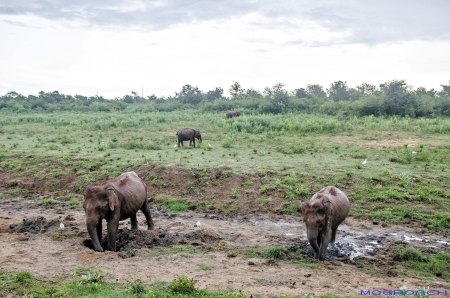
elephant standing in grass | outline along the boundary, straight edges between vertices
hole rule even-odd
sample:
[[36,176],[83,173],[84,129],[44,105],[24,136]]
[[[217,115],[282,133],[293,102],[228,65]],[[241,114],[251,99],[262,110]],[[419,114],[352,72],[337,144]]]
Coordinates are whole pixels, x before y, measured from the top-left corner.
[[349,213],[350,207],[350,203],[346,195],[340,190],[333,186],[328,186],[315,193],[309,202],[303,202],[300,209],[303,215],[303,220],[306,224],[308,240],[315,252],[315,259],[324,260],[327,249],[329,243],[334,243],[338,226],[342,223]]
[[189,128],[186,128],[179,130],[176,134],[178,142],[178,147],[180,147],[180,142],[182,147],[183,145],[183,141],[188,141],[189,139],[189,146],[191,146],[193,144],[195,148],[195,139],[198,139],[201,143],[202,141],[202,137],[200,131],[193,129]]
[[83,207],[85,211],[87,229],[93,243],[95,251],[102,252],[103,250],[100,244],[102,233],[102,220],[106,219],[107,223],[108,237],[108,248],[113,251],[116,251],[116,237],[119,221],[130,218],[132,231],[138,229],[136,214],[138,210],[142,211],[146,217],[148,229],[153,229],[154,225],[150,214],[149,203],[147,199],[147,185],[139,178],[135,172],[126,172],[117,177],[95,186],[88,186],[84,192],[84,202]]
[[241,114],[240,112],[236,111],[229,111],[226,113],[226,117],[227,119],[240,116]]

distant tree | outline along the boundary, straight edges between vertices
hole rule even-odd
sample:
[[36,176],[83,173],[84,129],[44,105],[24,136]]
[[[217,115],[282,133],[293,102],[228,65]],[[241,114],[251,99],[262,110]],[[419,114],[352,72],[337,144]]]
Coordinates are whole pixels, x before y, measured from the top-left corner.
[[308,84],[306,88],[306,93],[311,96],[316,97],[326,97],[326,95],[325,91],[324,91],[322,86],[317,84]]
[[18,93],[14,91],[11,91],[6,93],[6,97],[15,98],[19,95]]
[[304,98],[308,97],[308,95],[305,89],[306,88],[301,88],[299,89],[295,89],[293,93],[294,93],[294,95],[298,98]]
[[194,87],[188,84],[182,87],[182,90],[178,93],[176,93],[176,98],[183,103],[193,104],[197,104],[201,102],[203,99],[203,94],[201,90],[197,87]]
[[232,85],[229,88],[229,92],[232,98],[232,99],[236,99],[242,97],[245,93],[245,89],[243,89],[239,82],[234,81]]
[[273,96],[273,92],[272,88],[268,87],[265,87],[263,91],[264,96],[270,98],[274,97]]
[[433,89],[429,90],[428,90],[424,87],[418,87],[414,92],[415,95],[418,96],[428,96],[434,98],[437,96],[437,91]]
[[272,88],[268,87],[265,88],[264,91],[265,96],[271,100],[271,106],[270,111],[273,113],[280,113],[284,111],[288,104],[289,97],[288,92],[284,89],[285,85],[285,84],[281,83],[276,83]]
[[329,89],[327,89],[330,98],[335,101],[340,101],[349,100],[350,96],[348,87],[346,82],[339,81],[335,81],[337,82],[332,83]]
[[414,117],[418,106],[415,96],[409,91],[410,87],[406,84],[405,80],[392,80],[380,85],[380,89],[386,97],[386,100],[384,106],[386,115],[397,115],[404,116],[408,115]]
[[215,90],[211,90],[207,92],[206,97],[208,101],[212,101],[223,98],[223,88],[219,87],[216,87]]
[[441,85],[442,89],[439,93],[440,96],[450,96],[450,85]]
[[377,87],[374,85],[368,83],[364,83],[356,87],[358,91],[359,91],[362,96],[367,96],[372,95],[377,91]]
[[260,98],[264,96],[259,92],[260,91],[255,90],[252,88],[248,89],[247,89],[245,93],[245,97],[250,98]]

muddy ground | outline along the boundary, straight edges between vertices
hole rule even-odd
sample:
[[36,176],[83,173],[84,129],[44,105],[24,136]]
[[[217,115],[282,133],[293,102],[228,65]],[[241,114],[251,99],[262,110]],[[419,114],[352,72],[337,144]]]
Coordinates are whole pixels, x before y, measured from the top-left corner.
[[[118,239],[118,252],[107,251],[102,253],[94,252],[84,224],[85,217],[82,208],[69,209],[55,205],[45,207],[37,204],[27,203],[27,199],[20,198],[13,200],[3,200],[0,209],[0,242],[2,246],[0,257],[0,270],[26,270],[37,276],[50,277],[62,275],[68,276],[71,270],[82,267],[94,267],[102,270],[108,281],[131,282],[139,279],[147,285],[157,281],[170,281],[182,274],[186,274],[196,282],[196,287],[214,290],[241,290],[261,294],[265,297],[286,294],[296,297],[303,297],[307,292],[318,296],[329,293],[344,295],[359,295],[361,289],[397,289],[403,286],[413,289],[428,287],[432,289],[449,289],[449,282],[437,276],[430,280],[409,274],[401,274],[402,265],[390,256],[393,247],[400,242],[434,251],[444,250],[450,253],[449,239],[436,234],[417,235],[412,229],[398,226],[382,226],[376,223],[364,222],[349,218],[339,227],[336,246],[329,246],[328,262],[317,262],[307,255],[312,253],[306,239],[304,226],[297,217],[259,215],[228,217],[214,214],[192,213],[172,214],[157,206],[151,207],[156,229],[152,231],[145,230],[145,219],[142,213],[138,213],[140,231],[129,231],[129,221],[121,221]],[[244,253],[251,248],[268,248],[274,246],[283,246],[294,251],[300,248],[306,252],[301,258],[276,262],[262,258],[245,258]],[[175,254],[155,256],[155,252],[162,247],[173,247],[178,245],[186,245],[194,250]],[[62,221],[65,229],[59,228]]]

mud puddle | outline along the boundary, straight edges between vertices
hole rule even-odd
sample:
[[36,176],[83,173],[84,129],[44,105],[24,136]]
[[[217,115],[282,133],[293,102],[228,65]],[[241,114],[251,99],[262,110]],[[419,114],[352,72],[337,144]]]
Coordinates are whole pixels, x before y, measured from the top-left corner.
[[[310,258],[314,258],[314,252],[306,239],[306,231],[303,223],[292,219],[271,220],[264,218],[225,218],[218,216],[206,214],[200,217],[196,214],[177,215],[169,213],[160,207],[152,212],[156,218],[164,218],[170,223],[153,230],[131,230],[125,227],[118,230],[116,247],[120,257],[127,258],[135,255],[135,251],[142,248],[167,247],[184,244],[209,247],[216,246],[221,242],[227,242],[230,246],[234,245],[246,235],[249,248],[254,247],[266,247],[283,245],[293,251],[301,248]],[[325,258],[326,261],[343,260],[353,260],[359,258],[373,258],[387,250],[394,243],[404,243],[446,251],[450,251],[450,242],[448,238],[437,235],[424,235],[420,236],[410,232],[402,231],[394,233],[388,228],[374,227],[370,230],[351,226],[355,223],[343,224],[339,227],[335,243],[329,245]],[[42,216],[26,219],[10,225],[10,233],[22,233],[26,234],[49,233],[62,235],[73,233],[87,237],[86,233],[79,233],[80,228],[68,221],[73,220],[70,216],[63,220],[53,219],[49,220]],[[252,229],[257,236],[259,231],[264,231],[267,242],[258,238],[252,243]],[[92,241],[86,237],[81,244],[93,250]],[[105,229],[101,244],[106,250],[108,240]],[[60,229],[60,221],[66,223],[64,229]],[[197,227],[196,223],[203,223],[202,227]],[[129,222],[120,222],[121,227]],[[207,228],[214,226],[214,230]]]

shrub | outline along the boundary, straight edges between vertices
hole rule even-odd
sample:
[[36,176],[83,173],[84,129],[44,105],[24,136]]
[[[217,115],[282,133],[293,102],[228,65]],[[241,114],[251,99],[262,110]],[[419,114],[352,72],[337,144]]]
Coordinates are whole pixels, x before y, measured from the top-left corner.
[[189,277],[185,275],[181,275],[171,282],[169,286],[169,290],[173,293],[182,294],[191,294],[195,292],[195,284],[193,280],[189,279]]

